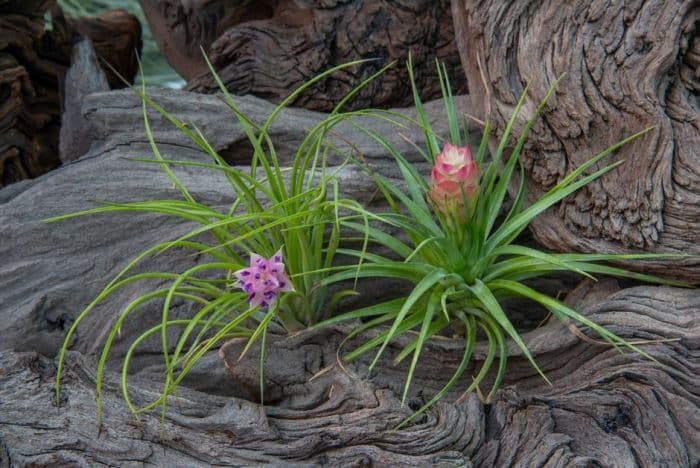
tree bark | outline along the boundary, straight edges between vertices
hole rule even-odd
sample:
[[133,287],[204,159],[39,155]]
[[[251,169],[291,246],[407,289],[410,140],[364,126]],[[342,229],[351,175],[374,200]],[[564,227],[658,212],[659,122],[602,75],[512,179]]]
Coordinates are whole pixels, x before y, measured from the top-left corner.
[[448,1],[355,0],[335,1],[303,0],[228,1],[224,0],[185,2],[178,0],[139,0],[159,47],[173,68],[188,81],[188,89],[208,93],[217,92],[219,88],[206,65],[202,52],[206,53],[228,90],[236,94],[252,94],[278,103],[300,86],[331,67],[360,59],[374,59],[322,80],[295,99],[293,105],[328,112],[337,104],[338,99],[392,61],[399,62],[363,89],[347,104],[346,108],[411,106],[412,96],[404,63],[410,51],[414,60],[416,80],[425,100],[440,96],[435,59],[443,61],[452,79],[455,93],[466,93],[466,81],[460,70]]
[[574,1],[564,4],[560,2],[452,0],[452,7],[457,42],[476,114],[494,120],[499,136],[526,84],[530,84],[526,105],[514,128],[519,131],[549,87],[560,76],[565,75],[531,135],[522,159],[527,171],[529,199],[533,200],[599,151],[642,129],[655,126],[647,135],[623,147],[600,164],[624,160],[624,164],[541,216],[531,227],[538,240],[553,249],[563,251],[618,252],[631,251],[693,253],[694,258],[646,262],[646,270],[694,282],[700,282],[700,161],[697,156],[700,145],[700,27],[700,4],[690,1],[639,0],[631,3]]
[[[140,49],[140,26],[135,17],[123,11],[109,12],[94,18],[66,19],[54,0],[0,0],[0,117],[0,187],[21,180],[35,177],[57,167],[60,163],[58,147],[63,80],[70,61],[72,47],[77,35],[82,34],[94,40],[98,56],[127,79],[133,79],[136,69],[136,49]],[[50,11],[51,27],[47,30],[45,15]],[[114,83],[114,74],[110,71],[108,75]]]
[[24,1],[0,1],[0,113],[3,117],[0,123],[0,187],[19,180],[35,177],[59,165],[58,150],[58,140],[60,108],[58,80],[68,66],[70,50],[70,34],[64,24],[58,23],[51,32],[44,32],[44,15],[54,3],[41,0]]

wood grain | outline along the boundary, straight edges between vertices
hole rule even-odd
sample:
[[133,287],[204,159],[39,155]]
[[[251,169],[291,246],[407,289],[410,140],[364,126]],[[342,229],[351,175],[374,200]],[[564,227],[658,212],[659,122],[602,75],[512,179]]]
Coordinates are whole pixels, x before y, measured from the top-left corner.
[[692,259],[646,263],[647,270],[695,282],[700,281],[700,216],[700,161],[697,156],[700,145],[700,76],[698,65],[700,5],[692,1],[673,2],[650,0],[627,2],[524,2],[453,0],[452,6],[457,42],[477,115],[490,115],[500,134],[526,84],[531,83],[524,114],[515,124],[518,131],[551,84],[561,75],[565,76],[535,127],[523,157],[528,176],[529,200],[533,200],[595,154],[627,136],[653,125],[653,131],[622,148],[603,162],[626,161],[623,165],[544,214],[532,227],[537,238],[548,247],[561,251],[619,252],[626,251],[682,252],[696,255]]
[[331,67],[360,59],[375,59],[321,81],[297,98],[293,105],[321,111],[330,111],[346,93],[392,61],[397,61],[396,65],[361,91],[346,107],[350,108],[410,106],[412,102],[405,62],[410,52],[414,58],[417,84],[426,100],[438,97],[440,92],[435,63],[436,58],[446,63],[456,93],[466,93],[466,81],[460,69],[448,1],[354,0],[349,1],[291,0],[238,1],[216,0],[185,2],[178,0],[139,0],[159,47],[173,68],[188,81],[188,89],[211,94],[219,89],[204,61],[202,51],[206,53],[228,90],[236,94],[252,94],[278,103],[298,87]]
[[[95,41],[98,57],[111,65],[126,79],[133,79],[136,69],[136,55],[140,49],[140,25],[134,16],[122,11],[109,12],[92,18],[71,19],[64,16],[60,8],[55,5],[55,0],[0,0],[0,187],[17,181],[36,177],[59,166],[60,162],[58,144],[65,74],[69,66],[73,44],[79,33]],[[123,83],[109,71],[110,84]],[[50,26],[47,30],[46,14],[50,20]]]

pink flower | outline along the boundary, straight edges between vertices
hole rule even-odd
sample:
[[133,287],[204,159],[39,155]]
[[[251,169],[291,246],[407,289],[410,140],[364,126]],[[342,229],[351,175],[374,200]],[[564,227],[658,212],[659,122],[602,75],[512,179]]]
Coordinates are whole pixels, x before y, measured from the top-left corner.
[[478,192],[479,177],[477,164],[472,159],[469,147],[460,147],[446,143],[442,151],[436,156],[431,175],[431,186],[429,192],[429,196],[437,210],[445,215],[452,214],[463,219],[467,199],[472,201]]
[[280,249],[272,258],[266,259],[255,253],[251,254],[249,267],[236,271],[234,274],[238,280],[235,285],[248,293],[248,300],[251,307],[255,307],[259,306],[263,309],[267,309],[277,298],[281,292],[294,291],[293,285],[286,275],[284,271],[285,266],[282,262],[282,250]]

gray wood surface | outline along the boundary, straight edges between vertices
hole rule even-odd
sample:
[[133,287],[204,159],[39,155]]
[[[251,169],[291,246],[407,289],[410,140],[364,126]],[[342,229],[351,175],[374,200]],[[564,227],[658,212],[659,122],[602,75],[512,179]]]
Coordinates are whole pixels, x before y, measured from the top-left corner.
[[[549,387],[513,348],[505,385],[490,405],[483,405],[474,394],[455,405],[455,391],[410,425],[396,432],[393,428],[448,378],[461,354],[460,343],[450,340],[435,341],[427,348],[415,379],[410,405],[402,408],[398,397],[404,369],[395,369],[383,360],[372,377],[366,373],[367,361],[346,365],[344,371],[336,365],[336,350],[346,330],[326,330],[268,341],[265,375],[267,404],[262,408],[253,397],[230,390],[228,394],[212,394],[201,377],[182,389],[170,403],[162,432],[159,414],[149,413],[136,422],[125,408],[113,373],[104,393],[104,424],[100,429],[95,420],[94,361],[79,353],[70,353],[60,407],[53,404],[53,361],[34,352],[0,351],[0,461],[12,466],[39,466],[64,464],[71,466],[248,466],[268,463],[277,466],[564,466],[696,466],[700,461],[700,442],[697,436],[700,425],[700,384],[697,378],[700,367],[699,293],[694,290],[645,287],[615,292],[585,309],[588,316],[626,338],[681,340],[644,346],[658,363],[579,339],[554,322],[523,336],[553,384]],[[257,396],[258,348],[241,361],[237,360],[242,344],[234,341],[220,351],[237,382]],[[155,399],[160,369],[154,366],[131,377],[131,397],[139,404]],[[313,374],[330,365],[330,371],[310,381]],[[475,352],[476,364],[485,356],[482,346]]]

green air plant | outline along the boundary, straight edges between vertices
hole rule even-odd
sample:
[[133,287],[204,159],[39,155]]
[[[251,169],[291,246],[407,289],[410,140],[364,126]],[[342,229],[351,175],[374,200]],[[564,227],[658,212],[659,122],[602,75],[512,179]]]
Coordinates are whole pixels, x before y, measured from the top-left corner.
[[[398,336],[408,333],[413,337],[396,357],[396,363],[411,356],[402,402],[406,399],[412,377],[426,341],[445,330],[463,330],[466,341],[462,360],[453,376],[439,392],[401,425],[409,422],[445,395],[463,374],[470,360],[479,329],[488,341],[488,354],[467,390],[477,389],[498,357],[498,364],[494,383],[486,398],[490,400],[498,388],[506,370],[506,338],[512,339],[541,376],[547,380],[501,306],[505,298],[523,297],[542,305],[561,321],[571,321],[590,328],[612,346],[628,348],[648,357],[642,350],[588,319],[556,299],[541,293],[524,284],[524,280],[567,270],[592,279],[594,274],[609,275],[665,284],[687,286],[677,282],[599,263],[605,261],[679,257],[673,254],[597,254],[551,253],[513,243],[535,217],[587,184],[620,166],[623,161],[617,161],[598,169],[594,166],[629,141],[643,136],[649,129],[643,130],[602,151],[574,170],[532,204],[525,206],[525,174],[521,164],[518,188],[512,207],[500,218],[506,195],[529,131],[558,84],[552,86],[517,138],[508,157],[504,156],[511,141],[512,130],[528,94],[525,89],[490,161],[485,159],[491,128],[486,122],[478,152],[472,159],[466,128],[461,132],[455,104],[444,67],[438,67],[450,132],[449,141],[442,146],[439,137],[433,132],[420,100],[409,59],[408,66],[418,118],[427,146],[422,156],[434,167],[429,181],[383,137],[366,128],[360,127],[396,159],[406,189],[366,168],[393,209],[389,213],[375,214],[386,225],[403,233],[404,237],[386,235],[384,229],[368,228],[344,219],[344,225],[369,237],[370,243],[388,250],[393,254],[385,256],[347,249],[337,251],[364,260],[359,276],[365,278],[388,278],[404,280],[414,285],[409,294],[331,318],[320,325],[360,319],[364,321],[351,335],[388,324],[377,336],[347,354],[344,359],[350,360],[377,349],[371,368],[375,366],[388,344]],[[356,271],[337,271],[323,281],[328,284],[355,276]]]
[[[277,107],[263,124],[258,125],[242,113],[213,70],[226,102],[247,136],[254,153],[249,168],[233,168],[215,151],[195,125],[181,121],[147,97],[145,86],[134,90],[142,97],[145,131],[155,158],[136,161],[159,165],[179,192],[181,198],[120,203],[102,203],[100,207],[49,219],[54,222],[97,213],[140,212],[168,215],[193,223],[196,227],[184,236],[152,246],[131,261],[77,317],[67,334],[59,355],[56,388],[58,397],[65,354],[76,329],[98,304],[125,286],[140,281],[159,281],[164,285],[135,299],[120,311],[105,342],[98,364],[96,383],[98,421],[101,420],[101,390],[105,366],[111,348],[123,325],[137,309],[152,301],[161,301],[162,318],[159,324],[145,331],[133,341],[123,361],[121,384],[126,403],[134,415],[161,406],[164,414],[167,399],[197,361],[208,351],[234,337],[249,338],[244,354],[257,338],[264,340],[266,327],[275,318],[290,332],[312,325],[323,318],[330,305],[348,292],[340,291],[331,296],[323,280],[328,274],[338,247],[343,211],[360,209],[356,201],[340,198],[336,176],[327,167],[327,157],[333,146],[327,137],[335,125],[353,116],[368,115],[367,111],[341,112],[341,108],[357,92],[386,68],[361,83],[340,101],[333,111],[314,128],[309,130],[288,167],[281,167],[269,130],[279,112],[306,89],[335,71],[356,65],[359,61],[339,66],[319,75],[294,92]],[[150,337],[161,338],[165,372],[162,394],[156,400],[137,408],[129,397],[127,382],[130,361],[136,349]],[[198,202],[171,168],[188,166],[223,174],[231,185],[233,200],[229,208],[221,211]],[[156,110],[193,141],[211,161],[177,161],[164,159],[155,143],[147,115],[148,106]],[[173,248],[185,249],[206,259],[186,271],[133,273],[135,267],[151,256],[165,254]],[[196,313],[188,319],[172,320],[168,314],[174,299],[189,301],[197,306]],[[170,330],[179,330],[179,338],[172,342]]]

